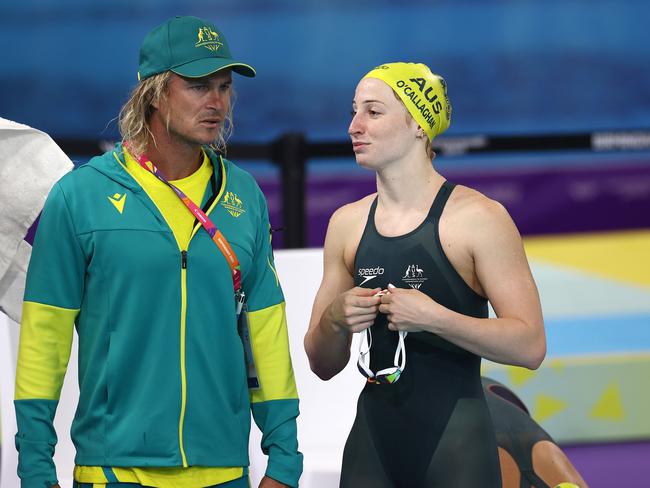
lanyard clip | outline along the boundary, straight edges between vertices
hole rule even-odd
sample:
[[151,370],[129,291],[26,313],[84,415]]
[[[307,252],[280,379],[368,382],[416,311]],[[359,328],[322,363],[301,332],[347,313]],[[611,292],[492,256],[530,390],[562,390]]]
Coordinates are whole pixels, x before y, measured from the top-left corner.
[[246,299],[244,291],[240,289],[240,290],[235,293],[236,309],[236,314],[238,317],[241,313],[244,304]]

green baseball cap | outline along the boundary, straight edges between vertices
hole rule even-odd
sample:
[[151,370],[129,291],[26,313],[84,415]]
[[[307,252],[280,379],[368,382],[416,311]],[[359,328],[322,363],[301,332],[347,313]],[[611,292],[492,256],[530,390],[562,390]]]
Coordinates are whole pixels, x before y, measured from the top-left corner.
[[143,80],[153,75],[170,70],[175,73],[187,77],[196,78],[206,76],[225,68],[230,68],[236,73],[249,77],[254,77],[256,73],[253,67],[247,64],[236,61],[232,57],[225,37],[213,23],[193,16],[176,16],[156,27],[145,37],[140,50],[138,79]]

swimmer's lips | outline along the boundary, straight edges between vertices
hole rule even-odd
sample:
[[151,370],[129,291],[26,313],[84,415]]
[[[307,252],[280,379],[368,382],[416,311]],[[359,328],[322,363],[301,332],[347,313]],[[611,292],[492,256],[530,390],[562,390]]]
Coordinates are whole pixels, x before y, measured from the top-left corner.
[[353,151],[356,152],[370,145],[368,143],[356,141],[355,141],[353,142],[352,143]]

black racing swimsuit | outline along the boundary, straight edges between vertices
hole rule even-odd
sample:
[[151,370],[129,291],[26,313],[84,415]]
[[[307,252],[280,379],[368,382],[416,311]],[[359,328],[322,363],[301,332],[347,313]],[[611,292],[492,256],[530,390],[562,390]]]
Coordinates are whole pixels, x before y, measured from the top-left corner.
[[534,471],[532,453],[533,448],[537,442],[544,441],[554,442],[548,433],[531,418],[525,405],[518,396],[504,385],[492,379],[483,377],[482,381],[488,405],[495,429],[498,446],[504,449],[512,456],[518,467],[521,475],[520,482],[520,488],[550,488]]
[[[342,488],[425,488],[433,487],[456,488],[489,488],[501,486],[500,473],[496,440],[481,383],[479,357],[431,333],[409,333],[406,339],[406,367],[399,380],[393,384],[367,383],[359,396],[356,418],[345,446],[340,484]],[[424,222],[410,233],[397,237],[385,237],[378,234],[374,222],[377,200],[373,201],[355,259],[355,284],[367,288],[386,288],[389,283],[401,288],[416,288],[446,307],[462,314],[477,317],[488,317],[487,301],[472,290],[457,273],[443,252],[438,233],[438,223],[444,207],[455,185],[445,182],[438,193]],[[392,366],[398,337],[397,332],[388,330],[385,315],[379,314],[372,328],[371,370],[376,371]]]

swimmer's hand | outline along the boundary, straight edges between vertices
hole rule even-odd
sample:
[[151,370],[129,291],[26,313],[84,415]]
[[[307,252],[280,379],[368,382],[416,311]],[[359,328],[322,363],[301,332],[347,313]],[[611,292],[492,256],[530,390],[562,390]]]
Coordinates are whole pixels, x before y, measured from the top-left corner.
[[411,332],[430,331],[428,325],[434,320],[432,317],[441,306],[436,302],[426,295],[418,290],[409,288],[405,289],[397,288],[393,285],[389,283],[387,293],[381,296],[381,304],[379,308],[379,312],[386,314],[388,321],[388,327],[390,330]]
[[337,332],[342,333],[354,333],[362,331],[373,325],[378,312],[381,296],[377,295],[383,290],[379,288],[370,289],[358,287],[355,287],[338,295],[328,310],[329,317],[329,321]]

